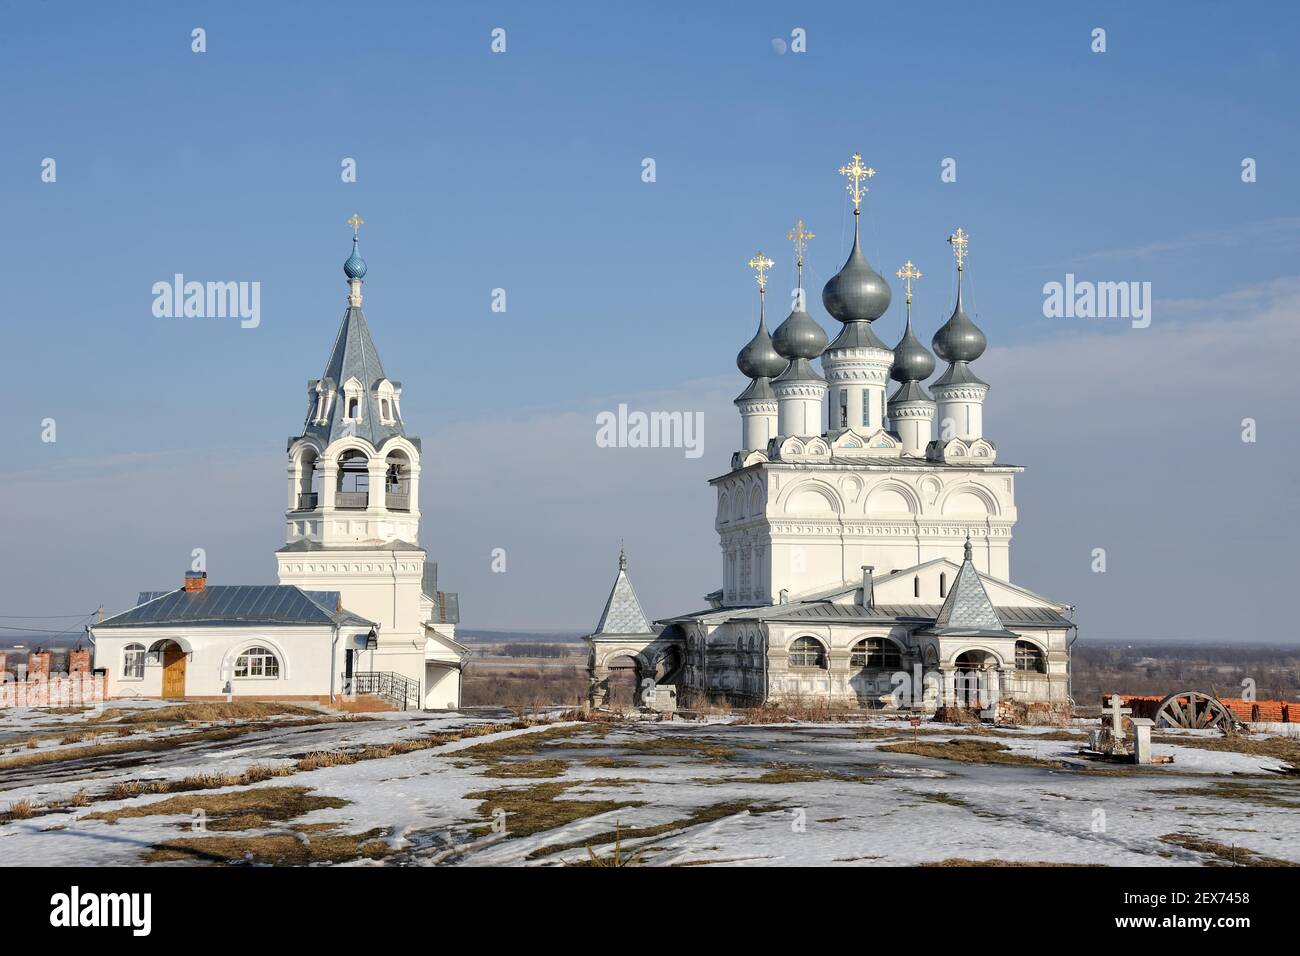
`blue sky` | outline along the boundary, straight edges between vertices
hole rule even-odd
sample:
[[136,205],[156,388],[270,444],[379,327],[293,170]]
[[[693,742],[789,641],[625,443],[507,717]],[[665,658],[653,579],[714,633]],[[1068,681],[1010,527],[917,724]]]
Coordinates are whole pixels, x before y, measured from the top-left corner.
[[[128,7],[50,2],[8,6],[1,51],[14,80],[0,161],[5,217],[5,438],[15,546],[0,561],[0,605],[55,611],[129,604],[134,591],[178,582],[192,546],[207,546],[215,581],[272,580],[271,550],[281,541],[284,440],[301,429],[307,379],[319,376],[344,306],[349,214],[362,213],[367,311],[389,376],[404,381],[403,411],[445,493],[426,500],[424,542],[462,598],[466,626],[586,627],[599,614],[620,535],[632,548],[634,577],[653,615],[693,609],[721,574],[706,479],[723,471],[740,429],[728,401],[743,385],[731,362],[755,324],[753,285],[743,262],[760,247],[776,260],[775,287],[793,284],[787,229],[800,217],[813,229],[806,283],[815,293],[846,256],[852,219],[837,169],[857,149],[877,171],[866,206],[863,248],[887,276],[909,257],[923,270],[913,315],[925,340],[951,311],[953,281],[947,235],[959,224],[971,234],[969,305],[992,343],[987,368],[1058,361],[1074,397],[1048,422],[1042,396],[994,379],[986,427],[1005,457],[1026,465],[1012,576],[1090,613],[1100,631],[1122,637],[1151,593],[1136,571],[1181,588],[1176,561],[1204,484],[1185,475],[1141,472],[1178,454],[1240,455],[1239,419],[1259,415],[1278,445],[1235,465],[1279,486],[1229,499],[1245,536],[1232,552],[1282,559],[1294,527],[1295,458],[1284,319],[1258,332],[1256,376],[1277,362],[1270,392],[1230,378],[1216,339],[1174,368],[1162,363],[1184,324],[1257,321],[1287,308],[1300,233],[1295,82],[1290,70],[1300,19],[1290,4],[1256,4],[1247,18],[1215,4],[890,4],[608,5],[135,3]],[[650,399],[708,412],[707,455],[692,463],[669,451],[588,457],[594,411]],[[1070,273],[1097,280],[1152,282],[1154,328],[1042,318],[1042,285]],[[235,320],[154,318],[150,287],[180,271],[189,279],[261,282],[261,326],[242,330]],[[1111,523],[1113,539],[1134,532],[1124,582],[1089,574],[1086,554]],[[1184,384],[1195,409],[1148,436],[1132,411],[1135,401],[1177,403]],[[1138,508],[1131,487],[1181,486],[1186,508]],[[1216,296],[1272,288],[1269,298],[1213,313]],[[519,556],[506,576],[490,574],[487,554],[498,545]],[[804,28],[808,52],[778,54],[771,41]],[[877,327],[887,342],[902,328],[901,294]],[[1155,615],[1141,627],[1197,637]],[[1241,182],[1242,158],[1257,159],[1258,183]],[[38,441],[45,417],[58,421],[57,443]],[[207,53],[191,53],[192,28],[207,30]],[[494,27],[506,29],[507,53],[489,52]],[[1092,28],[1107,30],[1107,52],[1090,52]],[[343,158],[357,159],[358,182],[340,181]],[[57,160],[57,183],[40,182],[43,158]],[[507,312],[489,310],[495,287],[507,289]],[[957,182],[939,181],[946,157],[957,159]],[[1138,351],[1151,359],[1132,375],[1119,373]],[[657,182],[641,182],[643,158],[656,160]],[[167,522],[143,517],[148,502],[167,509]],[[1112,488],[1088,475],[1127,475]]]

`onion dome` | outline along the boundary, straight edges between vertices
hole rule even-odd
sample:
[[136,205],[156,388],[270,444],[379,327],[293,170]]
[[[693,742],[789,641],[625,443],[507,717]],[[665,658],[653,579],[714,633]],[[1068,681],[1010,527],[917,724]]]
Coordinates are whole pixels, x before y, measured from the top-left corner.
[[857,321],[871,322],[882,316],[891,302],[892,292],[884,277],[875,271],[861,251],[855,216],[855,231],[852,249],[844,267],[824,285],[822,300],[827,312],[838,321],[845,323]]
[[774,348],[772,337],[766,328],[764,318],[761,313],[759,325],[754,337],[742,348],[737,356],[736,363],[742,374],[751,379],[770,379],[785,369],[787,362]]
[[359,253],[359,236],[354,236],[352,253],[345,262],[343,270],[348,280],[358,280],[363,279],[367,272],[367,267],[365,261]]
[[953,314],[949,319],[935,334],[932,341],[932,347],[940,359],[950,363],[974,361],[982,355],[986,348],[987,342],[985,335],[971,320],[963,308],[960,275],[959,273],[957,300]]
[[935,371],[936,363],[932,354],[913,333],[909,317],[903,337],[893,349],[894,359],[889,375],[894,381],[902,383],[924,381]]
[[810,359],[818,357],[826,347],[828,340],[826,333],[814,319],[803,309],[795,308],[772,336],[773,346],[778,354],[787,359]]

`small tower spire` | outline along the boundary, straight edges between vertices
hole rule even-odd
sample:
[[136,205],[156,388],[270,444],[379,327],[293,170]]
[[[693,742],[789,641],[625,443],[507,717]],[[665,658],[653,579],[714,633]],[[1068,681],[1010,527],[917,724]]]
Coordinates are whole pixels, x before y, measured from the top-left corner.
[[[983,438],[982,406],[989,387],[970,369],[970,364],[980,357],[986,349],[987,339],[967,314],[963,305],[962,280],[969,239],[968,234],[959,227],[947,239],[953,251],[957,269],[957,292],[954,310],[947,322],[937,330],[932,340],[932,347],[936,355],[948,364],[948,368],[931,386],[937,405],[937,420],[949,426],[943,429],[944,437],[927,456],[943,460],[949,441],[957,438],[966,445]],[[987,463],[992,463],[991,441],[981,454]],[[962,456],[969,453],[966,446],[957,449]]]

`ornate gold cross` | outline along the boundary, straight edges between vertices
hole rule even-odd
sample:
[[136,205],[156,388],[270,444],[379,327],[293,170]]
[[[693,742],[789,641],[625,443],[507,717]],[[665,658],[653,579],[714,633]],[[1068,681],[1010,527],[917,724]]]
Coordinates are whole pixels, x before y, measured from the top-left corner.
[[968,243],[968,235],[960,227],[946,240],[952,245],[957,263],[958,270],[962,271]]
[[795,228],[787,233],[787,238],[793,242],[796,254],[797,265],[801,266],[804,257],[807,241],[815,237],[815,234],[805,229],[803,221],[801,219],[797,221]]
[[767,279],[767,273],[775,263],[760,251],[756,255],[748,261],[748,266],[755,271],[757,280],[760,290],[760,295],[764,292]]
[[904,280],[906,289],[906,303],[910,305],[912,298],[912,282],[922,277],[922,274],[909,259],[896,273],[896,276]]
[[353,227],[354,231],[354,235],[359,235],[359,227],[366,222],[358,214],[354,213],[345,223]]
[[872,168],[863,165],[860,153],[855,152],[849,165],[840,167],[838,172],[852,180],[846,187],[854,203],[854,213],[858,213],[862,196],[869,190],[861,182],[876,175],[876,171]]

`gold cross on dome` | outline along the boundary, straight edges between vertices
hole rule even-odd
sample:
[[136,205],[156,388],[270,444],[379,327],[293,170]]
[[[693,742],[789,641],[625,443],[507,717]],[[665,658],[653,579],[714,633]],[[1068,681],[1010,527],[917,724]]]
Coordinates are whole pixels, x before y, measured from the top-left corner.
[[796,254],[797,265],[801,265],[804,257],[807,241],[816,237],[811,231],[806,230],[803,222],[801,219],[797,221],[795,228],[787,233],[787,238],[793,242]]
[[353,227],[354,231],[354,235],[359,235],[359,227],[366,222],[358,214],[354,213],[345,223]]
[[968,241],[968,234],[963,231],[960,227],[946,240],[952,245],[959,272],[963,269]]
[[912,297],[912,282],[922,277],[922,274],[909,259],[896,273],[896,276],[904,280],[906,288],[906,302],[910,305]]
[[846,187],[853,200],[855,214],[858,212],[862,196],[869,190],[861,182],[876,175],[875,169],[863,165],[860,153],[855,152],[852,157],[851,163],[839,168],[838,172],[852,180]]
[[760,289],[760,293],[764,292],[767,279],[767,273],[775,263],[760,251],[756,255],[748,261],[748,266],[755,271],[758,284]]

